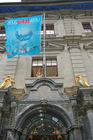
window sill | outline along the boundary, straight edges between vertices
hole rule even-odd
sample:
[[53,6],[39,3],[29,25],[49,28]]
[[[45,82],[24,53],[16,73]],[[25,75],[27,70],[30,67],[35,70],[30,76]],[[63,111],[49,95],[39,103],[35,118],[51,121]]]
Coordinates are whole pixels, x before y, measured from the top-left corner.
[[83,36],[93,36],[93,32],[85,32],[84,31]]

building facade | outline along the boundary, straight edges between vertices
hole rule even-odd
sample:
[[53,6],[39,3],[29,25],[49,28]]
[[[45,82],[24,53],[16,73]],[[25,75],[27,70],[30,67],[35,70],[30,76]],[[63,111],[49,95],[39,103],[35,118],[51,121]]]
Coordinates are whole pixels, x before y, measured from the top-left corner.
[[[5,11],[6,12],[1,11],[0,16],[0,83],[2,83],[4,78],[11,74],[13,80],[15,80],[15,84],[13,88],[9,89],[0,89],[0,140],[34,140],[38,139],[43,140],[93,140],[93,75],[93,8],[86,9],[86,8],[77,9],[60,9],[45,11],[46,36],[45,41],[45,48],[46,70],[45,77],[43,77],[43,25],[44,20],[42,20],[41,37],[41,53],[37,55],[27,56],[21,56],[23,55],[16,56],[10,59],[7,59],[5,48],[5,43],[6,39],[4,25],[4,21],[9,18],[13,18],[31,16],[39,15],[45,13],[41,10],[36,11],[34,10],[32,11],[28,9],[28,11],[24,8],[19,11],[13,11],[13,6],[16,4],[2,4],[0,8],[4,7],[9,6],[9,12]],[[90,87],[81,87],[77,85],[74,81],[77,74],[80,74],[84,79],[90,83]],[[29,4],[24,1],[23,5],[17,4],[15,5],[20,7],[29,6],[40,6],[63,5],[63,3],[46,3],[33,3]],[[88,7],[89,2],[86,4]],[[74,2],[71,3],[75,4]]]

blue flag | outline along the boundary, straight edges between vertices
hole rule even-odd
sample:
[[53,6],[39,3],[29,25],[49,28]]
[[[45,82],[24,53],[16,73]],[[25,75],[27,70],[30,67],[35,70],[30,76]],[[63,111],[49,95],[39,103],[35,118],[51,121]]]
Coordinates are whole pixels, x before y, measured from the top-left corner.
[[41,27],[42,15],[38,15],[40,16],[27,17],[19,18],[15,18],[9,19],[4,22],[6,34],[7,39],[5,45],[7,56],[9,58],[13,57],[18,54],[19,55],[32,55],[40,53],[40,44],[41,36],[40,38]]

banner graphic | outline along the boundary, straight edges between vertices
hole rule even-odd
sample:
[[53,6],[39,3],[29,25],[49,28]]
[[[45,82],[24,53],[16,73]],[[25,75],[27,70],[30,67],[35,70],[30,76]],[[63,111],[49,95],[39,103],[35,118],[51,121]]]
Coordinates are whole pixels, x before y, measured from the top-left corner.
[[5,45],[7,56],[9,58],[13,57],[18,54],[19,55],[34,55],[40,53],[41,37],[40,35],[41,31],[41,27],[42,15],[38,15],[40,16],[27,17],[19,18],[15,18],[9,19],[4,22],[6,34],[7,39]]

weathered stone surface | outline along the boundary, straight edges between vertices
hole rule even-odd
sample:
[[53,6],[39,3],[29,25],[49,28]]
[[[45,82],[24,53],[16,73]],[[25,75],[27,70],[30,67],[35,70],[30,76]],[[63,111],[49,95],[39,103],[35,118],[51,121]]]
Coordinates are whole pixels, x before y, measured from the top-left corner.
[[[63,122],[66,126],[66,130],[65,133],[69,133],[70,137],[69,140],[93,140],[93,86],[92,88],[93,82],[93,33],[85,32],[81,22],[90,23],[91,29],[93,29],[93,10],[84,10],[86,11],[78,10],[74,11],[70,9],[71,10],[50,11],[46,12],[46,24],[54,24],[54,30],[55,34],[46,35],[45,47],[46,53],[46,59],[56,59],[57,61],[58,76],[54,77],[46,77],[39,78],[35,77],[31,77],[32,66],[32,62],[33,58],[36,59],[43,59],[43,34],[41,37],[41,53],[37,55],[31,56],[18,56],[18,55],[11,59],[7,59],[6,54],[0,51],[0,84],[3,80],[8,74],[13,76],[12,77],[15,81],[15,87],[10,89],[0,89],[0,140],[7,140],[10,138],[13,140],[19,140],[19,135],[20,137],[24,133],[22,129],[23,124],[32,117],[38,117],[43,115],[47,116],[48,113],[55,116],[48,118],[53,121],[56,120],[56,124],[60,124],[57,119],[59,116]],[[20,12],[5,14],[0,15],[0,26],[4,25],[3,23],[7,18],[18,17],[32,16],[37,14],[41,14],[41,12],[28,12],[26,11]],[[74,82],[76,74],[79,74],[92,85],[89,87],[77,87]],[[6,37],[2,36],[4,37],[0,37],[1,44],[4,48]],[[31,125],[29,120],[28,126]],[[5,137],[7,132],[7,138]],[[32,0],[33,2],[36,0]]]

